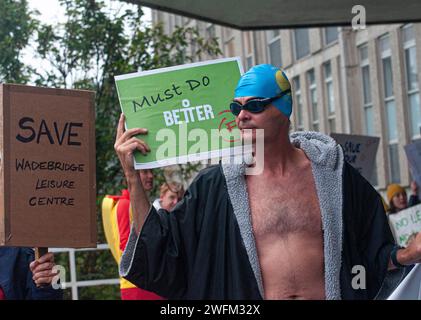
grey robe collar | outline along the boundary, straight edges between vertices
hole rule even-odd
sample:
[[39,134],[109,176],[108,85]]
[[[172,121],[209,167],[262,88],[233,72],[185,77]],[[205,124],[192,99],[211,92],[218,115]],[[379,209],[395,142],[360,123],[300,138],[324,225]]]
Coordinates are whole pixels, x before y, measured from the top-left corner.
[[[331,137],[315,132],[297,132],[290,135],[292,144],[302,149],[310,160],[320,206],[324,243],[324,257],[325,291],[327,301],[341,299],[340,277],[342,246],[342,205],[343,199],[342,186],[343,153],[341,148]],[[249,201],[245,178],[245,164],[221,164],[226,181],[229,195],[251,266],[255,276],[261,296],[264,297],[263,283],[252,226]]]

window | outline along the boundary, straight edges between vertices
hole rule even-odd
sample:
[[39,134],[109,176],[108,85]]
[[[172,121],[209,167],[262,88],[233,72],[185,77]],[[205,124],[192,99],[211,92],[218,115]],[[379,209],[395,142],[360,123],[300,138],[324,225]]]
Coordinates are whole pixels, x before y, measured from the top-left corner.
[[244,47],[245,53],[245,66],[246,70],[249,70],[254,64],[254,52],[253,48],[252,31],[246,31],[248,32],[243,32]]
[[312,69],[307,72],[307,78],[309,89],[309,99],[311,107],[312,125],[312,130],[315,131],[319,131],[319,118],[317,104],[317,91],[314,68]]
[[243,32],[243,36],[245,52],[247,54],[252,54],[253,52],[253,44],[252,35],[252,31],[245,31],[247,32]]
[[225,42],[225,55],[229,57],[231,57],[235,56],[235,50],[234,43],[234,39],[230,39],[229,41]]
[[181,27],[183,25],[182,18],[181,16],[177,15],[175,15],[175,27]]
[[[359,47],[360,68],[361,72],[362,94],[363,115],[364,119],[365,134],[370,136],[374,136],[375,134],[373,106],[371,90],[370,71],[369,59],[368,54],[368,45],[364,45]],[[370,183],[375,186],[378,185],[377,167],[374,163],[373,176],[369,180]]]
[[336,131],[335,112],[335,107],[334,90],[333,86],[332,73],[331,64],[332,63],[328,62],[323,65],[325,82],[325,91],[327,104],[328,118],[329,128],[329,132],[331,133]]
[[393,81],[392,64],[391,57],[389,56],[382,59],[383,72],[384,78],[384,90],[385,98],[393,98],[394,94],[393,89]]
[[209,24],[206,29],[207,36],[210,40],[211,39],[216,37],[215,25],[211,24]]
[[191,38],[190,41],[190,54],[192,58],[193,61],[197,61],[198,57],[199,57],[198,52],[197,43],[195,39]]
[[303,115],[302,95],[301,92],[300,81],[299,76],[295,76],[297,77],[293,78],[293,83],[295,95],[295,100],[296,106],[295,110],[296,122],[297,131],[301,131],[304,130]]
[[297,60],[308,55],[310,53],[309,36],[309,30],[300,28],[300,29],[294,29],[295,59]]
[[233,37],[233,33],[231,28],[225,27],[224,30],[224,37],[226,41],[231,39]]
[[267,33],[268,38],[270,38],[270,39],[278,37],[280,35],[280,31],[276,29],[272,30],[268,30]]
[[408,111],[410,126],[410,132],[412,140],[421,138],[420,132],[421,124],[420,99],[417,63],[416,48],[413,24],[409,25],[405,25],[402,29],[402,34],[404,53],[404,58],[406,78],[406,86],[409,110]]
[[280,34],[279,30],[271,30],[266,32],[268,45],[269,62],[273,65],[278,67],[282,67],[281,48]]
[[389,157],[389,175],[392,183],[400,183],[400,168],[399,161],[398,138],[398,133],[396,117],[396,108],[394,95],[393,80],[392,62],[391,58],[390,39],[387,34],[379,39],[379,45],[381,57],[381,61],[383,76],[383,91],[384,101],[387,123],[387,133]]
[[254,64],[253,60],[253,56],[250,56],[246,57],[246,70],[248,70],[252,68]]
[[398,144],[396,143],[394,144],[390,144],[389,147],[390,166],[391,176],[391,181],[397,183],[401,182],[400,181],[400,175],[399,170],[400,172],[399,159],[399,155]]
[[184,26],[188,24],[189,22],[190,24],[191,19],[187,17],[183,16],[182,15],[181,21],[182,19],[182,25]]
[[374,124],[373,106],[371,90],[370,71],[370,67],[368,57],[368,45],[364,45],[359,47],[359,51],[361,74],[362,90],[363,112],[365,128],[365,134],[371,136],[375,135]]
[[226,56],[231,57],[236,55],[235,53],[235,49],[234,38],[233,33],[231,28],[225,28],[223,29],[224,37],[224,52]]
[[175,18],[173,14],[168,14],[167,27],[168,28],[167,31],[168,34],[172,33],[174,30],[174,28]]
[[328,27],[324,29],[324,35],[325,45],[328,45],[338,40],[338,27]]

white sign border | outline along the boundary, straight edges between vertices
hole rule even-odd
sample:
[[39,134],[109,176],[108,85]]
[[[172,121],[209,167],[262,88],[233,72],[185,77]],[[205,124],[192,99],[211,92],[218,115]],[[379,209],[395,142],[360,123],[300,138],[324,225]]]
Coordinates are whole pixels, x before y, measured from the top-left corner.
[[221,63],[233,61],[237,61],[240,71],[241,76],[244,72],[244,70],[241,61],[241,57],[237,56],[238,57],[224,58],[217,59],[205,61],[186,64],[182,65],[167,67],[151,70],[146,71],[142,71],[121,75],[114,77],[116,81],[124,80],[150,75],[162,73],[191,68]]
[[[184,164],[188,162],[190,157],[195,159],[190,161],[200,161],[220,157],[237,156],[243,153],[243,146],[238,146],[236,147],[202,152],[198,154],[185,155],[177,157],[170,158],[163,160],[141,163],[136,162],[135,158],[133,155],[134,163],[134,167],[136,170],[147,169],[152,169],[177,164]],[[124,115],[123,109],[121,104],[120,93],[117,85],[117,81],[140,77],[150,75],[197,67],[228,62],[235,61],[237,62],[241,76],[243,75],[244,71],[241,61],[241,57],[237,56],[236,57],[224,58],[192,63],[169,67],[161,68],[153,70],[143,71],[116,76],[114,77],[116,85],[116,89],[121,111]],[[125,130],[127,130],[127,122],[125,122]]]

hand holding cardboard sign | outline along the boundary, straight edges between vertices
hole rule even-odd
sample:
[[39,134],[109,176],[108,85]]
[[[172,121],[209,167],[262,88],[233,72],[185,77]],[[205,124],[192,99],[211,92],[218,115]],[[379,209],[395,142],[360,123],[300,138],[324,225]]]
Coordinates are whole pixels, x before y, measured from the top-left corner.
[[30,269],[33,274],[33,280],[37,286],[50,285],[53,279],[58,273],[52,271],[54,266],[55,266],[53,253],[47,253],[38,259],[34,261],[30,264]]

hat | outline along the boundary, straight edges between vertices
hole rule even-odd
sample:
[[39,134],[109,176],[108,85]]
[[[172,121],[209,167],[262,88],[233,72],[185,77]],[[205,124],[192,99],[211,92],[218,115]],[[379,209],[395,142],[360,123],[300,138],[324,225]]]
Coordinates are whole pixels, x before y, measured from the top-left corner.
[[387,197],[387,199],[390,205],[392,199],[396,194],[401,193],[406,193],[405,189],[401,186],[397,184],[389,184],[386,191]]
[[[268,64],[261,64],[253,67],[241,77],[235,90],[235,98],[249,96],[264,98],[272,98],[277,96],[286,91],[291,89],[290,83],[286,75],[283,70]],[[292,112],[292,100],[291,91],[280,98],[273,101],[272,104],[287,117],[289,118]]]

